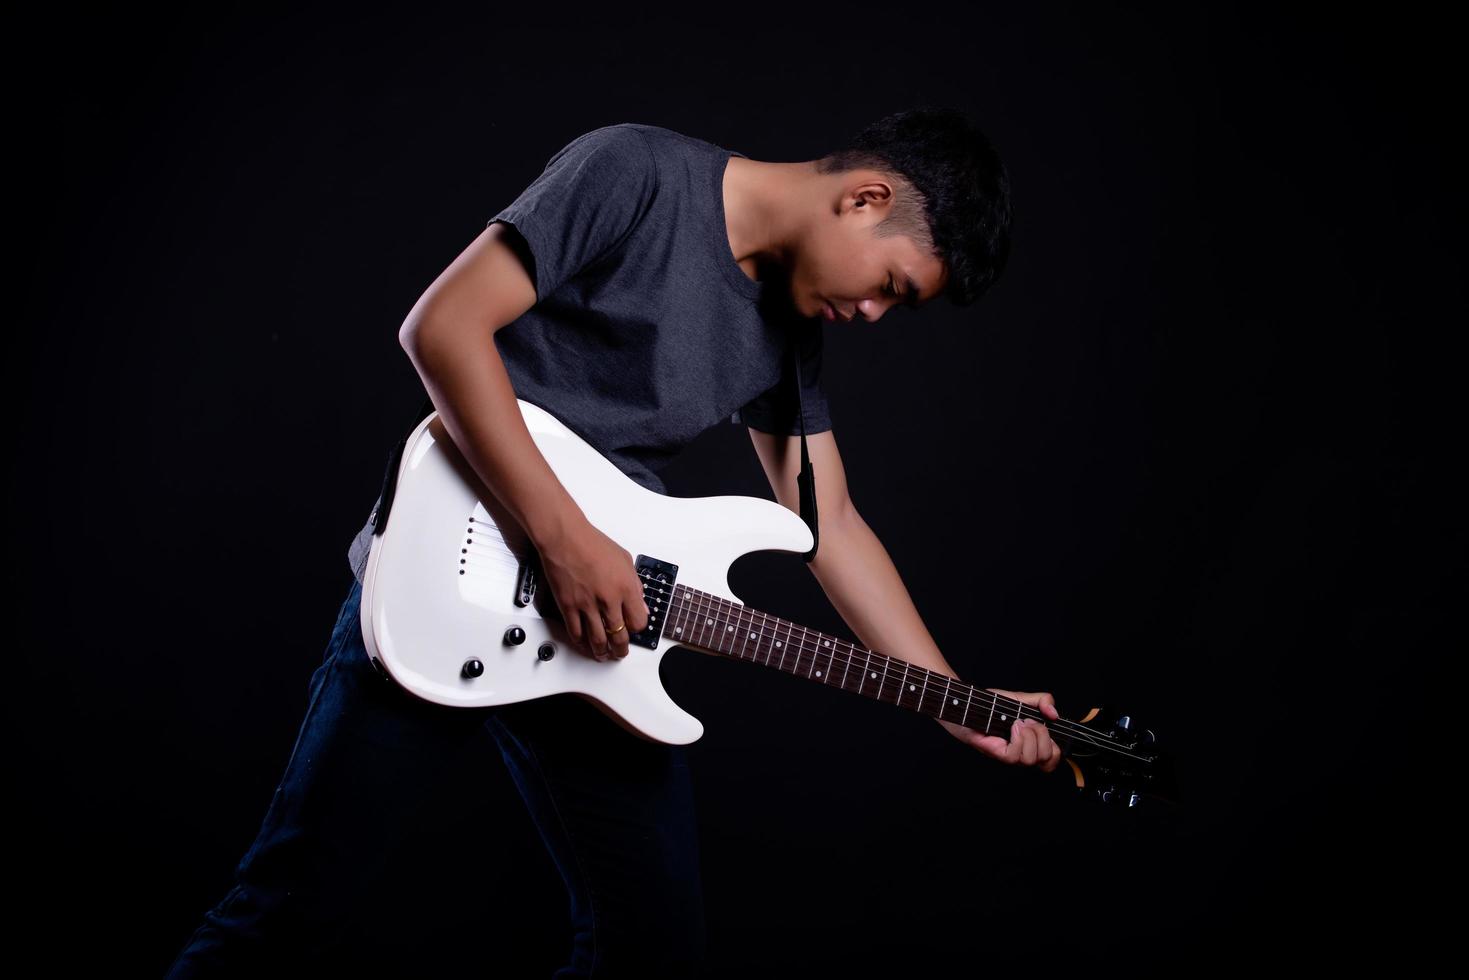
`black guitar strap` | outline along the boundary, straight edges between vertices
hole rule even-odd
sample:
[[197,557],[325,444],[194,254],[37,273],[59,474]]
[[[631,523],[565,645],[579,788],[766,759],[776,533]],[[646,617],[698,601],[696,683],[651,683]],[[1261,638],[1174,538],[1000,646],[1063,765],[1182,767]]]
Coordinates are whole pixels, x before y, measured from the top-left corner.
[[[797,411],[801,440],[801,470],[797,478],[800,503],[800,515],[811,531],[814,546],[802,556],[807,563],[814,561],[819,545],[819,536],[817,507],[814,489],[814,475],[811,467],[804,423],[804,409],[802,395],[800,343],[792,343],[795,373]],[[435,410],[432,399],[426,395],[412,422],[391,450],[384,474],[378,505],[371,517],[374,535],[380,535],[386,526],[394,495],[397,475],[407,438],[423,419]]]
[[814,491],[814,476],[810,464],[804,421],[804,411],[802,401],[802,385],[800,371],[801,354],[799,340],[791,345],[794,351],[797,404],[801,438],[801,470],[797,478],[800,501],[800,515],[811,531],[813,538],[813,547],[802,556],[808,564],[814,560],[819,546],[819,537],[816,498]]

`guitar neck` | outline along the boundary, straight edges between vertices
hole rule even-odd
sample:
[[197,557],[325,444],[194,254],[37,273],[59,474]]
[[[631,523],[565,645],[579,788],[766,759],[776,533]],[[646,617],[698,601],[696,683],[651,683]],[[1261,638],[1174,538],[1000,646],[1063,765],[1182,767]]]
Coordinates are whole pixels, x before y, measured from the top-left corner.
[[662,636],[674,643],[755,663],[989,734],[1008,737],[1014,718],[1021,716],[1045,720],[1036,708],[898,658],[857,646],[847,641],[692,588],[674,584],[664,607]]

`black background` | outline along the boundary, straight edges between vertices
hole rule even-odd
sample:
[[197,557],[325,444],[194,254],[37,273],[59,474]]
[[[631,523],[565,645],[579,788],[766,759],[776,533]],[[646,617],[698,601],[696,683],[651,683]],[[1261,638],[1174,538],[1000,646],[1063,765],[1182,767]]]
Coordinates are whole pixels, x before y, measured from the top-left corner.
[[[1462,525],[1433,515],[1434,462],[1463,450],[1449,407],[1458,364],[1436,348],[1464,326],[1459,84],[1445,26],[1395,7],[1393,23],[1257,8],[977,5],[963,13],[903,5],[810,11],[633,7],[269,12],[255,4],[208,14],[64,13],[17,22],[11,44],[36,62],[11,76],[20,295],[8,360],[12,442],[8,591],[17,604],[6,723],[24,940],[140,975],[159,974],[230,881],[288,758],[332,621],[351,581],[344,551],[375,498],[385,455],[422,395],[395,334],[418,295],[562,144],[590,128],[625,120],[668,126],[766,160],[812,160],[878,116],[927,101],[965,109],[996,143],[1014,178],[1014,255],[1003,281],[974,308],[895,309],[876,324],[826,325],[826,386],[854,500],[890,552],[929,628],[960,675],[982,685],[1055,693],[1064,717],[1115,704],[1160,732],[1184,765],[1183,807],[1132,814],[1085,804],[1055,778],[991,762],[917,716],[745,665],[676,651],[663,664],[668,688],[708,729],[692,750],[717,973],[840,972],[891,964],[919,975],[1244,964],[1283,946],[1291,962],[1397,958],[1435,918],[1414,885],[1447,859],[1445,808],[1433,802],[1448,744],[1424,723],[1454,706],[1432,675],[1455,641],[1435,634],[1462,556]],[[340,962],[422,976],[549,975],[568,943],[564,890],[488,738],[381,884],[395,908],[392,928],[364,917]],[[750,606],[851,636],[795,555],[758,553],[736,563],[730,582]],[[665,474],[671,494],[770,493],[743,428],[714,425]]]

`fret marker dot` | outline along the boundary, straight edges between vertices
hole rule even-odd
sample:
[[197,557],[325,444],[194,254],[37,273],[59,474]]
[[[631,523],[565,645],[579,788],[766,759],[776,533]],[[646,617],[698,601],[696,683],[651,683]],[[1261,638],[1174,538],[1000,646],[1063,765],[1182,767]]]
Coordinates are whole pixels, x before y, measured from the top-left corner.
[[754,639],[756,638],[756,634],[752,631],[749,635],[749,638]]
[[877,677],[877,673],[875,672],[871,672],[870,677],[875,679]]
[[781,641],[776,641],[775,646],[776,648],[780,648],[782,645]]
[[823,645],[826,646],[830,646],[830,641],[828,640],[824,641]]
[[915,685],[909,684],[910,691],[915,689]]
[[814,672],[816,677],[820,677],[822,676],[822,672],[818,670],[818,671]]
[[959,703],[957,698],[955,698],[951,700],[953,704],[956,705]]
[[1001,717],[1002,720],[1008,720],[1008,716],[1002,714]]
[[727,628],[727,632],[732,632],[733,628],[733,626],[728,624]]
[[676,634],[680,634],[680,636],[682,631],[681,627],[676,627],[675,632]]
[[712,625],[713,623],[712,617],[708,619],[706,619],[706,624],[708,625]]

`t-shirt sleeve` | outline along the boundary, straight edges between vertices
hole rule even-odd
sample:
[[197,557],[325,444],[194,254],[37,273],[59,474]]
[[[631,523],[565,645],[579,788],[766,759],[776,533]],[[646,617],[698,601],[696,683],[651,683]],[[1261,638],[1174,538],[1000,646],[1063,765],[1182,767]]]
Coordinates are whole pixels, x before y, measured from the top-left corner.
[[578,137],[552,155],[541,174],[512,202],[486,223],[505,221],[523,236],[532,254],[537,302],[557,291],[564,283],[620,246],[646,212],[656,192],[658,180],[655,161],[644,137],[624,123],[595,129]]
[[[736,411],[731,417],[731,422],[764,432],[781,435],[799,435],[794,375],[791,352],[788,346],[782,359],[781,379],[777,384]],[[820,323],[814,321],[794,329],[791,342],[798,345],[801,352],[801,391],[800,406],[803,410],[805,430],[808,435],[832,429],[829,404],[822,386],[823,336]]]

